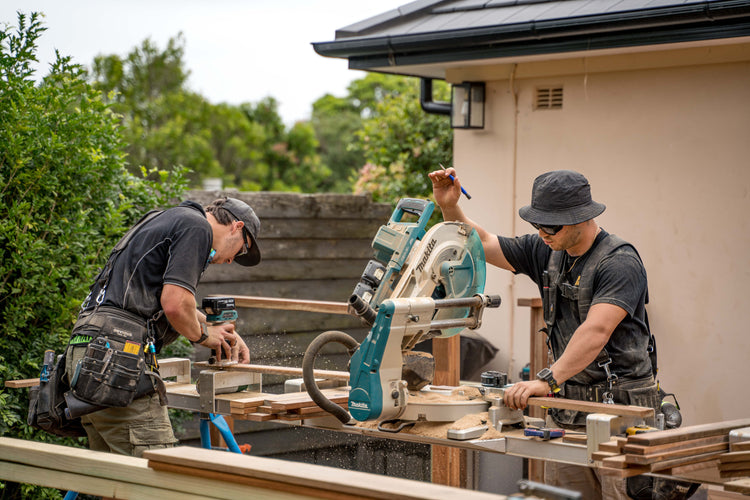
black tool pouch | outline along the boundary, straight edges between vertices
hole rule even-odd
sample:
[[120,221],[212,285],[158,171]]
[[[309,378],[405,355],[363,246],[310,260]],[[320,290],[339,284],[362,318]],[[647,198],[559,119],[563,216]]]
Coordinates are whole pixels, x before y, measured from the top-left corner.
[[145,362],[143,354],[135,354],[123,351],[114,346],[114,342],[109,337],[98,337],[89,344],[85,356],[76,370],[77,376],[73,392],[77,398],[92,404],[111,407],[126,407],[133,401],[138,383],[145,369]]
[[41,381],[39,385],[31,388],[27,422],[29,426],[40,429],[52,434],[64,437],[77,437],[86,435],[79,418],[69,418],[66,414],[65,410],[67,406],[64,396],[69,387],[64,378],[66,357],[64,353],[51,370],[48,381]]
[[88,345],[85,355],[77,365],[71,381],[74,396],[87,403],[108,407],[124,407],[129,405],[136,395],[139,382],[145,375],[144,340],[147,335],[147,328],[143,320],[120,309],[100,308],[94,318],[82,321],[74,331],[91,332],[90,327],[96,327],[98,331],[94,338]]

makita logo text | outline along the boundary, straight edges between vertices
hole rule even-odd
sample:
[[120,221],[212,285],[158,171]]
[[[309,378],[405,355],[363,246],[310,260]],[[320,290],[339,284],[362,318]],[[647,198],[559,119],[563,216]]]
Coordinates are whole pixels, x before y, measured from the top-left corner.
[[431,239],[431,240],[428,244],[424,254],[422,258],[416,268],[419,272],[423,272],[426,264],[433,250],[437,243],[435,239]]
[[363,409],[369,409],[369,405],[367,403],[352,401],[351,400],[350,405],[351,407]]

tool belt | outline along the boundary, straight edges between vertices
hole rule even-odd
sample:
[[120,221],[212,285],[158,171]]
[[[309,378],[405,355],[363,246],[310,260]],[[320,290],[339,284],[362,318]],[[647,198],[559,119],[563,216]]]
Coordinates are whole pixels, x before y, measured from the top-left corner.
[[72,347],[82,347],[90,338],[84,355],[73,368],[73,375],[69,374],[71,395],[82,402],[99,407],[95,409],[69,401],[69,406],[81,415],[105,407],[126,407],[137,397],[159,392],[162,404],[166,405],[166,393],[165,388],[156,368],[155,354],[147,351],[151,336],[149,321],[122,309],[102,306],[98,308],[93,313],[80,317],[73,329],[71,343]]
[[[636,379],[618,379],[617,385],[612,388],[611,392],[614,403],[654,408],[658,413],[661,403],[656,383],[652,376]],[[604,402],[604,394],[609,391],[607,382],[603,381],[598,383],[586,385],[567,382],[563,384],[562,389],[559,396],[569,399],[594,402]],[[588,413],[572,410],[550,409],[550,415],[558,426],[576,426],[585,425]]]

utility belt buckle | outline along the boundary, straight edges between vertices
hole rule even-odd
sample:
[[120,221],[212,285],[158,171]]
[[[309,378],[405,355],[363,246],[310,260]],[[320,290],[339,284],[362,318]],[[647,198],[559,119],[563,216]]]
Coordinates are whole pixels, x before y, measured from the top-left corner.
[[607,376],[607,389],[602,395],[602,402],[606,404],[614,404],[613,392],[612,391],[614,386],[617,382],[618,376],[610,371],[609,366],[612,361],[609,357],[605,360],[597,363],[598,367],[602,368],[605,372]]

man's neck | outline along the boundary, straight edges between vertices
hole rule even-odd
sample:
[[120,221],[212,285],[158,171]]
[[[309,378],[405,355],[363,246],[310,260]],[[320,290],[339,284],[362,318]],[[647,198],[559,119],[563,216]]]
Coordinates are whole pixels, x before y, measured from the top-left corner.
[[571,257],[578,257],[586,253],[593,245],[601,229],[593,219],[581,224],[581,234],[578,242],[566,250]]

